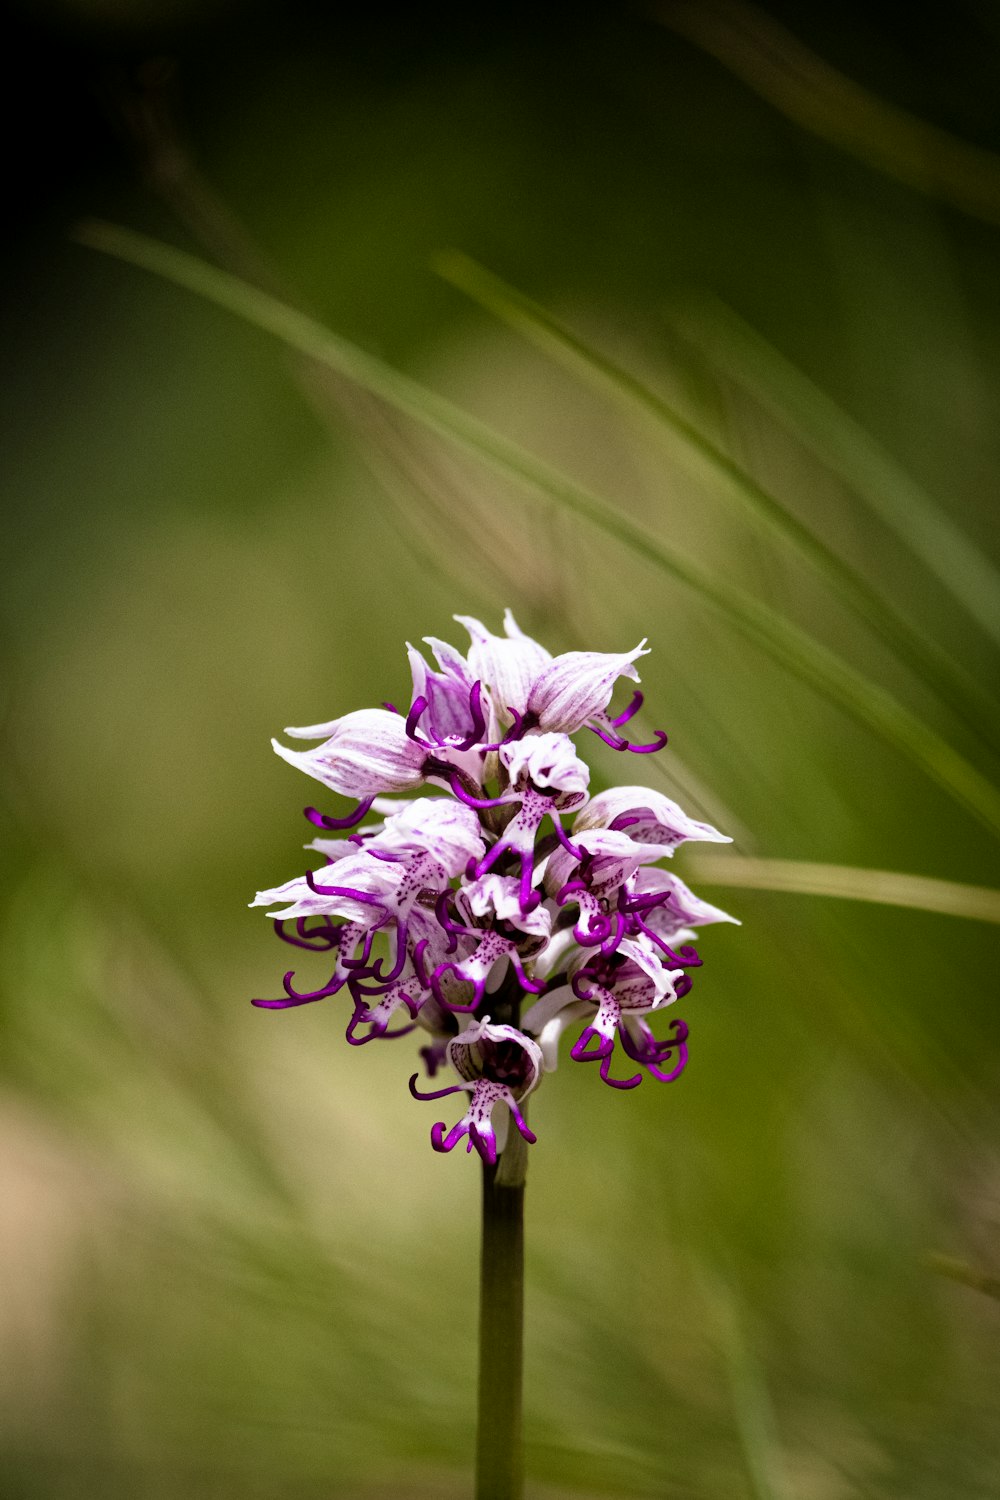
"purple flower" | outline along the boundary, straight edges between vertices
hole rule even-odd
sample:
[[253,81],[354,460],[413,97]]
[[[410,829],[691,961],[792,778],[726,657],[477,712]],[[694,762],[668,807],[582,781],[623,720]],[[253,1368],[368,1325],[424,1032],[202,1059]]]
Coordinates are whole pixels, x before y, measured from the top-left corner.
[[[417,1090],[415,1074],[410,1082],[411,1091],[417,1099],[430,1100],[466,1090],[472,1093],[468,1110],[448,1132],[443,1122],[436,1123],[430,1132],[434,1151],[448,1153],[467,1136],[467,1151],[475,1149],[486,1163],[493,1164],[504,1147],[510,1116],[524,1139],[532,1144],[536,1141],[518,1105],[538,1084],[542,1071],[542,1058],[538,1044],[512,1026],[491,1024],[487,1015],[447,1043],[447,1058],[464,1082],[427,1093]],[[493,1118],[496,1107],[501,1105],[501,1113],[495,1124]]]
[[[388,704],[287,734],[323,742],[301,753],[275,743],[278,754],[333,790],[358,800],[352,813],[338,818],[307,808],[309,822],[328,833],[306,846],[319,866],[258,894],[253,905],[268,908],[277,934],[307,962],[323,961],[328,977],[310,989],[288,970],[279,997],[253,1001],[265,1009],[287,1009],[344,996],[347,1040],[354,1045],[418,1032],[427,1078],[449,1068],[458,1080],[425,1094],[410,1080],[418,1099],[469,1093],[468,1109],[449,1130],[441,1121],[430,1132],[434,1150],[449,1153],[461,1140],[490,1164],[502,1149],[511,1117],[525,1140],[534,1142],[520,1106],[557,1061],[561,1034],[583,1023],[569,1054],[576,1063],[598,1062],[601,1079],[614,1088],[632,1090],[646,1075],[663,1082],[678,1078],[687,1061],[687,1025],[672,1017],[663,1036],[653,1029],[659,1015],[690,990],[702,960],[693,942],[697,928],[735,919],[701,899],[659,864],[688,839],[726,840],[715,828],[690,818],[665,795],[636,785],[589,794],[590,771],[571,736],[588,728],[618,750],[652,753],[667,743],[661,731],[647,744],[630,742],[621,732],[642,707],[638,691],[614,717],[609,706],[619,677],[638,681],[634,665],[646,643],[626,653],[571,652],[555,657],[521,631],[508,610],[500,637],[471,617],[457,617],[470,633],[468,655],[431,636],[426,639],[434,665],[414,646],[407,647],[413,692],[405,714]],[[641,1071],[613,1077],[611,1069],[623,1055]]]

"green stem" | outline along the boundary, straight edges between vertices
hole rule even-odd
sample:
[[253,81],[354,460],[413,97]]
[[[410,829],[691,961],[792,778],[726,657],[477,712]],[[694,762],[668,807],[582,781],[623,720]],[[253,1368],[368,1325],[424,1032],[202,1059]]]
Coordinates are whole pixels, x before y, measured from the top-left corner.
[[478,1428],[476,1460],[476,1500],[520,1500],[523,1491],[522,1419],[523,1323],[523,1214],[526,1159],[526,1145],[511,1122],[507,1145],[496,1166],[483,1165]]

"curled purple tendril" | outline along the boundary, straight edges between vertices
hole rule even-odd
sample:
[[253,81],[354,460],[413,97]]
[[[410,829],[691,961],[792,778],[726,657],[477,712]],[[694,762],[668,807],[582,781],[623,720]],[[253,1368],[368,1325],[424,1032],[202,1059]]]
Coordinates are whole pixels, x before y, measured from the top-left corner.
[[523,715],[516,709],[508,705],[506,711],[512,715],[514,722],[499,742],[483,745],[480,753],[484,756],[491,751],[496,752],[503,746],[518,740],[524,736],[528,715]]
[[323,814],[313,807],[304,808],[304,815],[311,824],[319,829],[330,830],[340,830],[353,827],[362,821],[367,814],[375,800],[373,796],[361,800],[356,806],[352,813],[343,818],[333,818]]
[[662,1071],[657,1064],[647,1063],[647,1069],[652,1076],[661,1082],[672,1082],[681,1075],[687,1065],[688,1057],[688,1048],[682,1043],[678,1049],[678,1061],[675,1067],[669,1072]]
[[375,933],[381,924],[376,924],[376,926],[369,928],[365,933],[362,946],[362,952],[360,956],[343,956],[340,961],[344,969],[356,970],[363,974],[369,961],[370,955]]
[[[662,1082],[673,1082],[683,1071],[687,1063],[688,1053],[686,1042],[689,1033],[686,1023],[680,1018],[675,1018],[670,1024],[670,1028],[675,1034],[667,1040],[658,1041],[644,1025],[643,1030],[648,1040],[643,1043],[637,1043],[622,1022],[619,1026],[619,1033],[622,1044],[628,1055],[645,1066],[652,1076]],[[677,1060],[673,1068],[666,1072],[659,1066],[676,1050]]]
[[349,977],[347,981],[348,987],[353,998],[358,1002],[362,999],[385,997],[395,986],[396,981],[382,982],[373,982],[369,970],[361,970],[360,972]]
[[601,954],[606,957],[611,956],[618,948],[627,930],[627,924],[621,913],[615,912],[609,919],[609,924],[613,922],[616,930],[606,938],[600,945]]
[[[580,921],[574,926],[573,935],[578,944],[583,947],[592,947],[599,946],[603,949],[603,945],[610,938],[613,928],[612,918],[608,915],[601,913],[590,913],[588,917],[588,922],[585,927]],[[596,916],[596,922],[590,919]]]
[[[377,1039],[395,1039],[412,1033],[416,1028],[416,1023],[412,1022],[392,1030],[388,1029],[388,1023],[373,1022],[365,1006],[357,1006],[348,1024],[345,1035],[349,1044],[359,1046]],[[366,1035],[356,1035],[356,1027],[369,1023],[371,1028]]]
[[486,724],[481,705],[482,683],[477,680],[472,686],[469,696],[469,705],[472,727],[468,733],[461,741],[453,744],[449,747],[459,752],[466,752],[482,741],[486,732]]
[[328,916],[321,915],[316,919],[325,925],[321,927],[310,929],[305,925],[310,918],[300,917],[295,921],[295,936],[287,931],[285,922],[281,919],[275,919],[274,928],[278,937],[288,944],[311,951],[320,952],[329,951],[339,945],[341,928],[333,924]]
[[394,704],[387,700],[383,700],[382,705],[386,710],[397,715],[400,712]]
[[[604,1036],[592,1026],[587,1026],[571,1049],[571,1058],[576,1061],[588,1062],[602,1060],[610,1057],[614,1044],[612,1039]],[[591,1046],[595,1038],[597,1042],[596,1048]]]
[[[485,991],[486,976],[473,981],[469,980],[459,972],[461,966],[449,961],[444,961],[436,967],[429,977],[429,986],[435,998],[442,1007],[454,1013],[473,1013],[482,1001]],[[455,973],[461,981],[473,984],[473,998],[470,1004],[462,1004],[451,1001],[444,994],[441,985],[441,978],[449,970]]]
[[307,992],[297,992],[291,984],[295,970],[285,972],[283,979],[284,997],[271,999],[253,998],[250,1003],[256,1007],[271,1009],[285,1009],[322,1000],[338,992],[346,984],[346,979],[334,973],[326,984],[315,991]]
[[638,1086],[642,1081],[642,1073],[637,1073],[628,1079],[613,1079],[609,1073],[613,1048],[602,1058],[600,1068],[600,1075],[605,1084],[617,1089],[630,1090]]
[[654,734],[654,742],[642,745],[637,745],[626,741],[626,749],[635,754],[649,754],[656,753],[665,747],[669,741],[667,731],[657,730]]
[[525,992],[533,994],[542,994],[546,987],[544,983],[529,979],[524,969],[520,954],[514,948],[509,954],[509,958],[520,985]]
[[[581,916],[573,928],[573,937],[583,947],[603,946],[610,938],[615,925],[609,915],[602,913],[587,913],[587,924],[583,924],[583,911],[581,906]],[[562,887],[557,896],[557,904],[561,906],[575,893],[588,891],[587,883],[581,879],[576,879]],[[609,952],[614,951],[620,941],[622,934],[618,934]]]
[[453,893],[447,886],[439,895],[435,904],[435,916],[442,929],[447,935],[446,952],[451,953],[456,951],[458,944],[458,936],[467,935],[471,930],[465,926],[455,921],[448,911],[448,903]]
[[701,967],[703,963],[702,959],[695,948],[691,945],[686,944],[681,946],[675,951],[682,962],[682,966],[691,967]]
[[[491,1129],[488,1134],[482,1133],[474,1123],[464,1118],[446,1132],[445,1122],[436,1122],[431,1130],[431,1142],[434,1150],[441,1153],[450,1152],[464,1138],[468,1136],[467,1150],[475,1149],[486,1165],[494,1165],[497,1158],[497,1140]],[[537,1139],[511,1096],[507,1096],[505,1100],[515,1125],[526,1142],[533,1145]]]
[[342,895],[363,904],[384,907],[384,902],[378,897],[371,893],[347,886],[328,886],[318,884],[315,878],[315,872],[307,870],[305,874],[306,882],[310,890],[317,894],[324,895]]
[[378,983],[390,984],[398,979],[405,965],[407,954],[406,944],[407,938],[407,925],[400,921],[397,926],[396,933],[396,953],[392,969],[387,974],[382,971],[382,958],[378,959],[371,967],[369,972],[372,979]]
[[415,1073],[410,1077],[408,1086],[411,1096],[420,1101],[431,1101],[459,1092],[466,1091],[466,1085],[451,1085],[444,1088],[432,1091],[422,1091],[416,1087],[419,1075]]
[[446,1126],[444,1122],[436,1122],[431,1128],[431,1141],[433,1149],[440,1153],[450,1152],[467,1134],[469,1138],[469,1149],[474,1148],[486,1165],[494,1165],[497,1158],[496,1140],[492,1134],[484,1137],[474,1124],[460,1120],[445,1136]]
[[554,806],[550,810],[550,816],[557,837],[560,843],[575,860],[582,861],[585,857],[586,852],[572,843],[562,827],[560,818]]
[[623,712],[609,722],[615,727],[619,727],[627,722],[641,709],[644,699],[643,693],[639,690],[635,690],[629,704]]
[[510,804],[521,799],[519,795],[508,793],[495,798],[477,798],[468,792],[461,784],[458,771],[454,768],[448,768],[448,778],[453,794],[466,805],[475,810],[482,810]]
[[621,752],[627,751],[638,754],[649,754],[658,752],[668,744],[668,736],[666,732],[661,730],[656,731],[654,742],[644,745],[636,745],[623,738],[611,734],[607,731],[595,725],[586,726],[612,749]]
[[336,974],[332,975],[325,985],[314,991],[298,992],[291,983],[295,970],[285,972],[282,981],[286,996],[295,1003],[303,1003],[321,999],[338,992],[346,984],[346,979]]
[[571,988],[574,994],[578,999],[590,1001],[594,999],[593,990],[584,988],[582,982],[585,979],[594,979],[595,976],[587,973],[583,968],[572,977],[570,982]]
[[644,1040],[640,1042],[636,1040],[623,1020],[619,1021],[618,1032],[623,1048],[630,1058],[645,1065],[661,1062],[686,1042],[689,1034],[688,1025],[678,1016],[669,1023],[669,1028],[674,1034],[669,1039],[658,1040],[647,1027],[643,1025]]
[[667,961],[676,967],[687,968],[697,968],[702,966],[703,960],[694,947],[689,944],[680,945],[676,950],[664,939],[657,935],[641,918],[633,917],[631,925],[644,934],[664,953]]
[[428,706],[428,700],[422,696],[416,696],[407,714],[405,724],[405,734],[415,742],[422,743],[418,738],[417,731],[417,725],[421,716]]

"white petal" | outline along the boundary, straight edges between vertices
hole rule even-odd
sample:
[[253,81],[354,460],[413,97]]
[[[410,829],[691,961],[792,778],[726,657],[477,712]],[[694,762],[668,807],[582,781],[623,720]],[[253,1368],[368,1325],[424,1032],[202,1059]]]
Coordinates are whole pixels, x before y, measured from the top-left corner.
[[646,917],[647,924],[656,929],[656,919],[669,912],[674,921],[672,925],[699,926],[717,922],[727,922],[737,925],[742,925],[738,919],[697,896],[673,873],[661,870],[642,870],[636,874],[636,891],[645,894],[660,891],[669,891],[669,897],[662,908],[654,908]]
[[635,818],[627,827],[628,835],[639,842],[656,843],[674,847],[686,840],[731,842],[730,838],[708,824],[690,818],[676,802],[657,791],[639,786],[619,786],[597,794],[575,820],[574,830],[607,827],[621,817]]
[[[556,733],[528,734],[529,735],[501,747],[498,753],[501,761],[508,769],[512,783],[517,784],[519,778],[527,777],[540,789],[547,788],[577,795],[585,794],[589,783],[590,769],[577,755],[575,746],[567,735]],[[574,797],[570,805],[577,805]]]
[[489,691],[497,721],[507,724],[511,723],[510,708],[522,714],[526,709],[534,683],[552,660],[550,653],[529,637],[521,635],[503,637],[492,635],[476,618],[456,615],[456,620],[466,628],[472,641],[468,657],[469,668],[474,677],[482,681]]
[[415,787],[423,781],[422,769],[428,750],[407,736],[404,718],[385,709],[362,709],[346,715],[332,725],[332,732],[323,744],[304,752],[292,751],[274,739],[271,744],[281,757],[329,787],[346,795],[360,799],[382,791],[399,791]]
[[528,710],[536,714],[543,729],[573,733],[585,726],[591,718],[606,709],[618,677],[624,676],[636,681],[641,680],[631,662],[646,653],[644,641],[631,652],[622,654],[587,652],[568,652],[554,659],[538,678],[529,697]]

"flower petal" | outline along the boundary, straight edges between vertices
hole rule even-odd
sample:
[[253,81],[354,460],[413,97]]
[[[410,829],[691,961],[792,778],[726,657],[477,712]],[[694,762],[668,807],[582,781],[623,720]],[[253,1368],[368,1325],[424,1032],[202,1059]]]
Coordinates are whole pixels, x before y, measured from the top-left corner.
[[527,704],[528,711],[535,714],[542,729],[572,733],[584,727],[592,717],[603,712],[609,703],[617,678],[624,676],[639,682],[639,676],[632,664],[637,657],[647,653],[644,640],[630,653],[569,652],[555,658],[539,676],[530,693]]
[[520,632],[508,611],[506,637],[495,636],[479,621],[472,617],[458,615],[454,617],[469,633],[472,643],[468,656],[469,669],[489,690],[497,724],[511,724],[510,710],[525,712],[533,686],[540,675],[552,661],[550,653],[538,643]]
[[528,779],[539,789],[551,788],[570,795],[557,801],[561,807],[567,800],[574,807],[586,794],[590,777],[589,767],[580,759],[570,736],[560,733],[530,733],[523,738],[501,746],[498,753],[500,761],[507,767],[512,782],[516,787],[521,780]]
[[480,824],[474,811],[455,799],[440,797],[423,797],[401,805],[400,810],[387,818],[382,831],[370,841],[373,848],[390,852],[409,852],[430,854],[446,872],[449,879],[461,873],[471,859],[481,860],[485,847]]
[[729,842],[733,841],[710,825],[690,818],[676,802],[659,792],[640,786],[618,786],[597,794],[578,815],[574,824],[575,831],[598,828],[620,828],[627,831],[630,837],[639,843],[652,843],[667,846],[667,853],[686,840]]
[[[427,749],[408,736],[404,718],[385,709],[362,709],[346,715],[329,725],[317,727],[330,734],[323,744],[311,750],[301,752],[290,749],[272,739],[273,748],[282,758],[334,790],[356,798],[363,798],[379,792],[412,789],[424,782],[423,769],[428,754]],[[312,731],[288,730],[299,737],[311,737]]]

